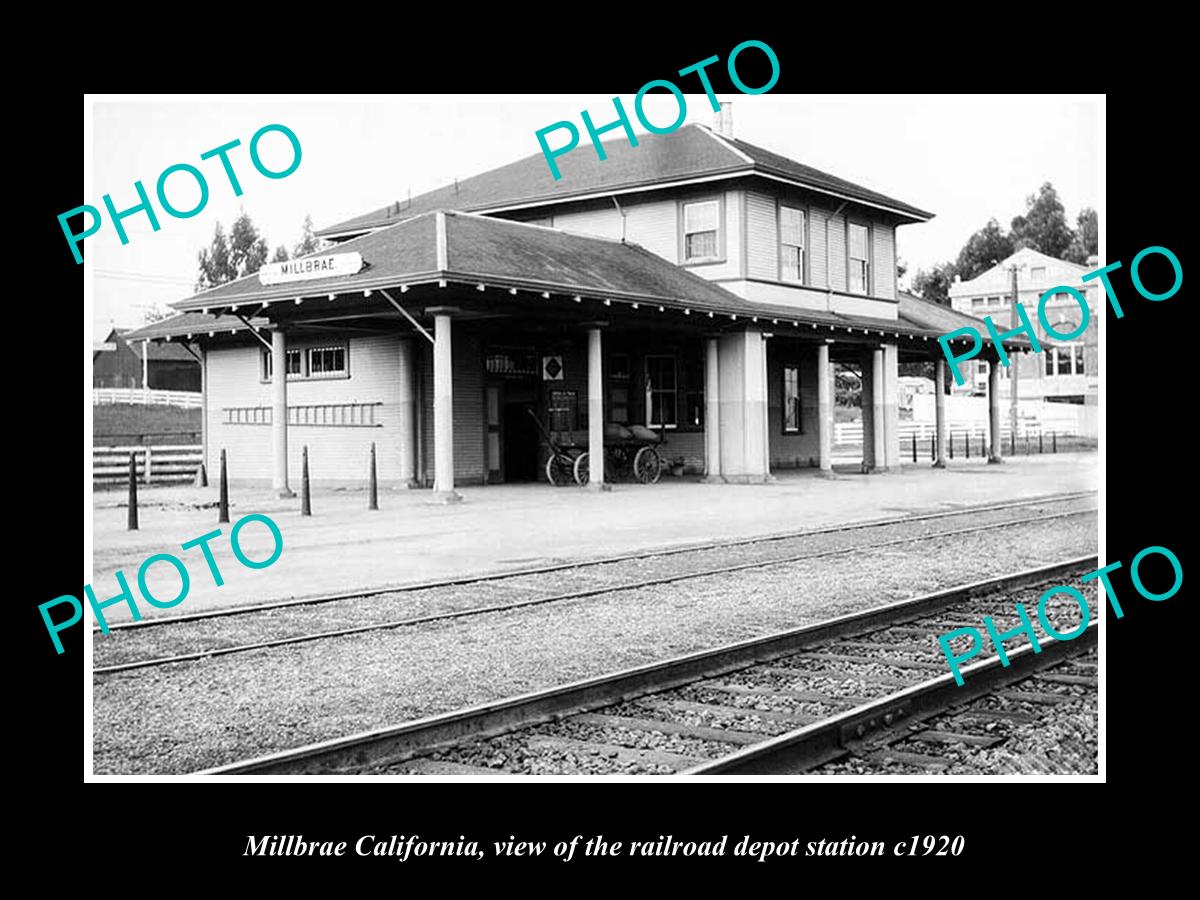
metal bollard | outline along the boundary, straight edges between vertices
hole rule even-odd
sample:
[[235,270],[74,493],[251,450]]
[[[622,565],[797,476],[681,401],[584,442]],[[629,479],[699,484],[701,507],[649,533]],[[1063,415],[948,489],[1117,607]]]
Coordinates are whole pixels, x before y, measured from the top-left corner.
[[369,492],[369,510],[378,510],[377,470],[376,469],[376,444],[372,441],[370,451]]
[[1057,453],[1057,437],[1056,432],[1052,432],[1052,453]]
[[308,454],[307,444],[303,446],[302,466],[301,516],[311,516],[311,506],[309,477]]
[[911,435],[912,451],[912,460],[915,464],[918,458],[917,455],[917,438],[915,430]]
[[966,458],[970,459],[970,433],[969,429],[965,432],[966,444],[966,448],[965,452]]
[[229,513],[228,482],[227,477],[226,451],[222,448],[220,458],[219,503],[219,523],[229,523]]
[[1016,431],[1015,429],[1011,432],[1010,449],[1010,455],[1016,456]]
[[952,430],[948,432],[949,442],[949,455],[950,459],[954,459],[954,445],[953,434]]
[[930,447],[931,459],[936,459],[936,434],[931,434],[930,439]]
[[137,479],[135,453],[131,451],[129,457],[128,515],[127,530],[139,530],[137,488]]
[[202,461],[197,469],[194,484],[195,487],[207,487],[208,485],[205,463]]

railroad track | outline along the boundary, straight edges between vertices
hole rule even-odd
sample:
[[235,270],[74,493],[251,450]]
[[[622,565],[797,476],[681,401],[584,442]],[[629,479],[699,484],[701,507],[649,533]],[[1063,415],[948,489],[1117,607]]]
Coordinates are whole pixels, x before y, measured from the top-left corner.
[[[405,614],[388,617],[388,604],[363,604],[364,593],[339,596],[340,606],[330,606],[334,598],[222,611],[114,626],[114,633],[94,643],[94,677],[314,641],[490,614],[697,579],[839,555],[858,553],[1094,513],[1090,491],[1050,498],[825,529],[643,553],[554,567],[555,572],[565,573],[556,589],[548,592],[539,579],[547,570],[478,577],[394,591],[406,599],[417,595],[416,609],[394,610]],[[852,534],[869,528],[905,532],[919,525],[925,532],[891,537],[886,532],[870,543],[857,542]],[[951,529],[931,527],[934,522],[970,514],[971,526]],[[1004,517],[1014,508],[1038,514],[1015,519]],[[145,630],[147,625],[175,624],[169,632]],[[811,547],[818,539],[832,546]]]
[[[955,706],[1011,689],[1007,686],[1095,647],[1096,622],[1072,642],[1043,641],[1040,654],[1008,644],[1010,667],[990,658],[964,668],[965,687],[957,687],[937,645],[936,636],[991,614],[1001,629],[1015,624],[1013,593],[1062,583],[1096,567],[1095,555],[965,585],[808,626],[546,690],[207,770],[200,774],[519,774],[708,774],[802,771],[857,752],[869,754],[914,737],[910,727]],[[1066,607],[1052,605],[1048,615],[1057,629],[1066,633],[1078,624],[1079,613],[1073,602]]]

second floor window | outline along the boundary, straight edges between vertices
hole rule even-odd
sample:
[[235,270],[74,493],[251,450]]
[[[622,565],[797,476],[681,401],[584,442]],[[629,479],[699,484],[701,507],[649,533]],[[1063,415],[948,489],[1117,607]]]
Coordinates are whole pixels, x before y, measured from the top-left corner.
[[868,229],[865,225],[850,224],[848,232],[848,288],[851,293],[867,294],[869,281]]
[[781,280],[791,282],[804,283],[804,211],[784,206],[780,208],[781,276]]
[[720,203],[716,200],[683,204],[684,262],[714,260],[720,258],[719,245],[719,225]]

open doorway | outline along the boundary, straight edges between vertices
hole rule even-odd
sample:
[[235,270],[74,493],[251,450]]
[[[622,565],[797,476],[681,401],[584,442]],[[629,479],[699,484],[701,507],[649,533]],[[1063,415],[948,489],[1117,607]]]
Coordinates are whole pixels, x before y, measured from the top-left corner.
[[540,438],[535,421],[526,411],[534,407],[532,396],[527,400],[506,398],[503,408],[503,448],[504,480],[508,482],[529,482],[538,480],[538,466]]
[[845,472],[861,472],[866,456],[864,448],[863,391],[863,376],[861,363],[835,360],[833,364],[834,380],[834,423],[832,448],[833,466]]

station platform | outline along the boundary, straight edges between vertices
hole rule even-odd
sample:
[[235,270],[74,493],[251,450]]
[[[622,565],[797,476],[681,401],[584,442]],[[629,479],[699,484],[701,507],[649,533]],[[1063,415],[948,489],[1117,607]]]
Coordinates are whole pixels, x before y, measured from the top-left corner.
[[[830,477],[809,469],[778,472],[773,483],[752,485],[705,484],[697,479],[664,477],[657,485],[615,484],[610,492],[536,484],[460,487],[463,503],[434,504],[429,490],[380,489],[379,511],[368,511],[366,490],[313,489],[311,517],[300,517],[300,499],[278,499],[269,488],[231,488],[230,525],[217,525],[217,487],[144,487],[139,489],[140,531],[126,531],[127,508],[125,491],[97,491],[93,498],[93,568],[89,579],[99,600],[119,593],[114,573],[121,569],[136,593],[138,566],[153,553],[173,553],[186,562],[192,579],[189,597],[171,610],[157,610],[138,600],[144,616],[179,615],[203,610],[550,565],[559,562],[938,511],[1098,487],[1099,459],[1095,452],[1008,457],[1002,466],[963,460],[937,471],[924,462],[881,474],[863,475],[840,465]],[[232,524],[249,513],[266,513],[283,532],[284,552],[274,565],[258,571],[236,562],[227,539]],[[182,552],[179,545],[220,527],[223,536],[210,543],[225,582],[217,588],[198,548]],[[254,560],[268,557],[272,544],[265,527],[252,523],[241,533],[243,550]],[[177,595],[180,580],[168,564],[153,566],[147,583],[153,592],[168,599]],[[123,604],[108,608],[109,622],[123,621],[130,615]]]

